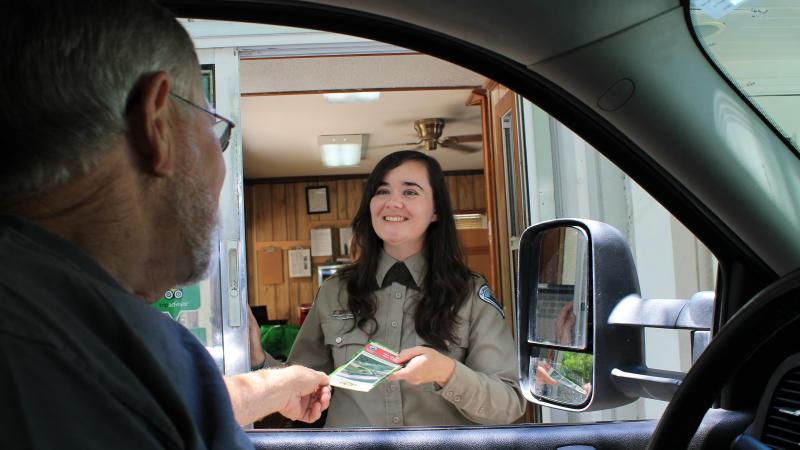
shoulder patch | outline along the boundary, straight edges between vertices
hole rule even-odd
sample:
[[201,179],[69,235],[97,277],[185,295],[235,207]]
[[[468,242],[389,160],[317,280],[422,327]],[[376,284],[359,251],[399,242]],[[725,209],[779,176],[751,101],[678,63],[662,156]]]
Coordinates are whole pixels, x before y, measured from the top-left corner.
[[478,291],[478,297],[483,301],[487,303],[496,309],[501,315],[505,320],[505,315],[503,310],[499,304],[493,296],[492,292],[488,285],[482,284]]

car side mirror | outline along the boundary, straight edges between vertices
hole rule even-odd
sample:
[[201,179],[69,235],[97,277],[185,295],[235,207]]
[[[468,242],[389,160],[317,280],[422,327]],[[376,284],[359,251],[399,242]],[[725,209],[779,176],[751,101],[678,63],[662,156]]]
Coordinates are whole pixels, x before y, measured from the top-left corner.
[[643,329],[639,327],[609,325],[609,317],[617,304],[626,297],[640,298],[639,284],[631,252],[623,236],[613,227],[594,220],[560,219],[537,224],[527,229],[520,238],[519,300],[517,304],[517,331],[521,386],[526,399],[542,405],[573,411],[589,411],[618,407],[635,401],[638,397],[619,387],[611,373],[618,367],[642,367],[644,359]]

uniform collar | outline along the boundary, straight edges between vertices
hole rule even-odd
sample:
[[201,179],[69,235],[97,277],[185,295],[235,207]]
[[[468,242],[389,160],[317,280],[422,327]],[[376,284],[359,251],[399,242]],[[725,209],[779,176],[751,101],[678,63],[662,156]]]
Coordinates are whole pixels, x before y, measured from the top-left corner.
[[[403,261],[411,274],[417,286],[420,286],[426,273],[427,265],[423,250]],[[384,278],[391,267],[399,261],[389,255],[381,248],[376,275],[377,286],[381,286]]]

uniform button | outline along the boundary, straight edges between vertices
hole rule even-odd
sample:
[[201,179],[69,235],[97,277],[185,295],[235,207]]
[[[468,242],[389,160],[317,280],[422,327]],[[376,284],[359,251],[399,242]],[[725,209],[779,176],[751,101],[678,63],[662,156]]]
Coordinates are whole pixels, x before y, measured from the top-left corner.
[[402,293],[398,292],[396,292],[395,295],[396,298],[399,299],[402,297]]
[[460,402],[461,398],[461,396],[460,395],[456,395],[454,398],[455,403],[456,402]]
[[399,417],[396,416],[392,418],[392,422],[395,424],[399,423],[400,420]]
[[484,407],[480,407],[478,411],[479,414],[483,414],[485,412],[485,408]]
[[336,337],[335,342],[338,344],[342,342],[342,338],[340,337]]
[[453,391],[447,391],[445,395],[448,397],[452,397],[453,395]]
[[397,385],[395,384],[390,384],[390,390],[392,391],[396,391],[397,389]]
[[391,324],[392,327],[396,327],[398,326],[398,322],[396,321],[392,321]]

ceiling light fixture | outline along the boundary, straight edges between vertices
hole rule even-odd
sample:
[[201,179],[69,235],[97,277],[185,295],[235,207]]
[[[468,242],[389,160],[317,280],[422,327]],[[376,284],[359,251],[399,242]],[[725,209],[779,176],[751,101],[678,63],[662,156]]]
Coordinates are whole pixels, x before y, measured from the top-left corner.
[[323,165],[327,167],[342,167],[357,166],[360,162],[363,152],[364,135],[360,134],[354,134],[350,135],[322,135],[317,138]]
[[380,92],[339,92],[337,93],[329,93],[323,94],[326,103],[348,104],[367,103],[377,103],[379,100]]

